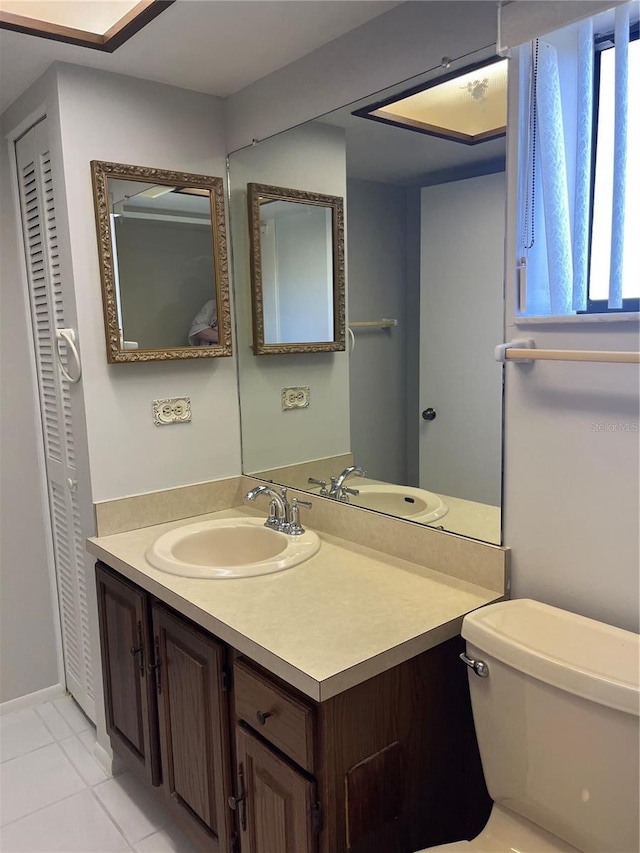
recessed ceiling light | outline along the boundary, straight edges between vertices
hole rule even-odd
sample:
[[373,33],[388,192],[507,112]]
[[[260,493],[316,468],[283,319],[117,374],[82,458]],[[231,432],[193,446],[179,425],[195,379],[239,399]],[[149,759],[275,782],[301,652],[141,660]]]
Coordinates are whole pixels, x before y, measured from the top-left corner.
[[0,0],[0,28],[104,51],[111,53],[176,0],[93,0],[84,3],[80,0]]
[[470,66],[390,98],[355,111],[355,115],[430,135],[471,145],[506,135],[507,97],[507,59],[496,58],[484,63]]

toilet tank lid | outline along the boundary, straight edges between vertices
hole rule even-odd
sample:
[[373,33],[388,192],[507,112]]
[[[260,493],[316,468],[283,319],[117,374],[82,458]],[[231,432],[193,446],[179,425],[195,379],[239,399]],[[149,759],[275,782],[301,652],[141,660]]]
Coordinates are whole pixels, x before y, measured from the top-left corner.
[[640,712],[640,635],[529,599],[517,599],[486,606],[468,614],[463,621],[462,636],[479,650],[514,668],[550,685],[606,706],[638,716]]

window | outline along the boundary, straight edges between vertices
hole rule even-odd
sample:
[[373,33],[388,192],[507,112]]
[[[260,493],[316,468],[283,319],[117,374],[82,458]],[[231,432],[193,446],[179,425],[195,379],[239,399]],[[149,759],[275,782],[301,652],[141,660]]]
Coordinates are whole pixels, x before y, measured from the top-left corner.
[[622,308],[610,310],[607,305],[609,294],[609,273],[611,253],[611,224],[613,212],[614,185],[613,178],[615,107],[615,47],[612,35],[595,40],[596,56],[594,86],[596,93],[594,112],[593,202],[592,206],[590,268],[587,309],[589,313],[611,310],[636,311],[640,310],[640,254],[636,246],[640,233],[640,43],[637,25],[631,35],[628,51],[628,108],[627,141],[626,186],[624,210],[624,241],[622,295]]
[[520,276],[518,316],[562,316],[611,311],[638,311],[640,306],[640,255],[637,250],[640,221],[640,47],[637,20],[630,22],[631,9],[637,15],[638,5],[631,3],[537,39],[520,52],[519,194],[518,252]]

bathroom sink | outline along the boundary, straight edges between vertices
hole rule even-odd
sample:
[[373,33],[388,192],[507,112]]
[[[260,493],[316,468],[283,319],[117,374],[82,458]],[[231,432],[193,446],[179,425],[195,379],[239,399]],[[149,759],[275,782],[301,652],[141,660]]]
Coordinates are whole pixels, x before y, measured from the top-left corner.
[[383,483],[362,485],[353,482],[349,484],[358,489],[359,494],[355,496],[350,496],[350,503],[362,507],[424,523],[432,522],[441,518],[448,512],[448,506],[439,495],[422,489],[411,487]]
[[320,541],[316,533],[308,531],[295,537],[266,528],[262,518],[230,518],[205,521],[176,528],[160,536],[147,550],[146,558],[151,565],[166,572],[180,576],[215,579],[251,577],[278,572],[300,564],[319,551]]

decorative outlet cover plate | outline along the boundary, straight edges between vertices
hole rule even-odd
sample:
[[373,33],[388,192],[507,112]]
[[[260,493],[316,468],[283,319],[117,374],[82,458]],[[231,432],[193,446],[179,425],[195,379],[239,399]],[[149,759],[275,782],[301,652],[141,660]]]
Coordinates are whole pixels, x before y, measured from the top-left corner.
[[153,405],[154,422],[156,426],[169,425],[175,423],[183,423],[191,421],[191,409],[190,398],[186,396],[169,398],[154,400]]
[[298,386],[294,387],[282,388],[282,411],[292,409],[309,407],[310,401],[310,386]]

